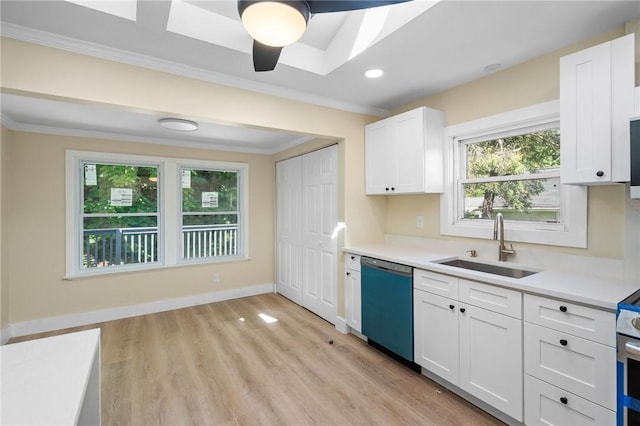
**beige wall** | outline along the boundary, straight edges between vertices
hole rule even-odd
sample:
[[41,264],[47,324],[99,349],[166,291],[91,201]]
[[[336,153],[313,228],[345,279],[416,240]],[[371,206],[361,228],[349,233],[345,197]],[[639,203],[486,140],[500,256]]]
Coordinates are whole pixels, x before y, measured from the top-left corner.
[[[7,254],[8,279],[11,286],[11,322],[18,322],[30,319],[68,314],[147,302],[215,291],[274,282],[273,229],[274,177],[271,156],[257,155],[131,143],[20,132],[11,132],[9,140],[11,150],[7,173],[12,178],[4,196],[11,208],[7,211],[7,220],[10,225],[6,236],[10,250]],[[249,164],[249,246],[250,260],[243,262],[233,262],[175,267],[149,272],[122,273],[65,281],[65,153],[67,149],[225,161],[243,162]],[[219,273],[221,283],[213,284],[213,272]]]
[[[559,98],[559,57],[623,35],[625,30],[621,28],[594,38],[490,75],[433,96],[422,99],[398,109],[394,114],[425,105],[445,112],[447,125],[452,125]],[[588,233],[588,249],[561,248],[549,246],[530,246],[547,250],[592,256],[599,256],[613,258],[624,258],[624,222],[625,189],[622,184],[589,188]],[[473,242],[471,240],[439,235],[439,219],[440,199],[438,195],[388,196],[386,224],[386,233],[433,238],[438,238]],[[425,216],[425,229],[416,229],[415,224],[415,215]]]

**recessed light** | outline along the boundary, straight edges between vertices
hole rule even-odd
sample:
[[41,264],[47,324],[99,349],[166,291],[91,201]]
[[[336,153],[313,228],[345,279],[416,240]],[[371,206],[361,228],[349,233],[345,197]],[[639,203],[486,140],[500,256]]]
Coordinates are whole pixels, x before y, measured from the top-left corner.
[[497,63],[493,63],[495,64],[490,64],[484,67],[484,70],[487,71],[494,71],[501,68],[501,64]]
[[370,69],[365,72],[365,77],[373,79],[381,77],[384,73],[381,69]]
[[159,120],[159,124],[163,127],[171,130],[180,131],[193,131],[197,130],[199,126],[196,122],[189,120],[174,118],[164,118]]

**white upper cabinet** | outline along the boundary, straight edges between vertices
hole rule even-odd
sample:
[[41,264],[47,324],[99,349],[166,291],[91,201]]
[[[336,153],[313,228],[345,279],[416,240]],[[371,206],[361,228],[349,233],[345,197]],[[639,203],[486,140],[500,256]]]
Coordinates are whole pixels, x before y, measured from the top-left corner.
[[443,143],[444,113],[425,107],[421,107],[365,126],[365,149],[366,193],[371,195],[380,194],[437,193],[443,192]]
[[560,58],[560,88],[561,180],[562,184],[581,184],[586,185],[624,182],[630,180],[629,133],[629,119],[633,115],[634,101],[634,36],[631,34]]

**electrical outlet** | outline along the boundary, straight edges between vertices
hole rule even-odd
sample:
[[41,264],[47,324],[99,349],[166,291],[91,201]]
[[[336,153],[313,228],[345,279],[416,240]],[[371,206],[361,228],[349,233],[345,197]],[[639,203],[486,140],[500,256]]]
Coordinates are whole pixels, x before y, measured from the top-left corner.
[[417,217],[416,215],[416,227],[419,228],[423,228],[424,226],[424,218],[422,215],[418,215]]
[[219,283],[220,281],[219,273],[215,272],[214,274],[213,272],[213,282],[215,283]]

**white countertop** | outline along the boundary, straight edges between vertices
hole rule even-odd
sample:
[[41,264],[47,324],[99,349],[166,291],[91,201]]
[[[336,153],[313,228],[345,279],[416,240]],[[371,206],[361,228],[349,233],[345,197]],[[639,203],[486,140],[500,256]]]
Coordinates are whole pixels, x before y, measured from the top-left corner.
[[532,265],[524,265],[507,262],[489,261],[471,258],[463,258],[472,261],[510,267],[515,267],[540,272],[526,277],[517,279],[444,265],[437,263],[458,258],[458,256],[444,253],[438,253],[419,248],[392,245],[387,243],[345,248],[345,252],[364,256],[368,256],[431,271],[501,286],[533,294],[557,298],[589,305],[608,310],[615,311],[619,302],[640,288],[637,283],[631,283],[613,279],[607,279],[567,272],[550,270],[542,270]]
[[0,425],[75,425],[79,420],[94,362],[99,352],[100,328],[85,331],[1,346],[0,353],[1,376],[0,380],[1,390]]

